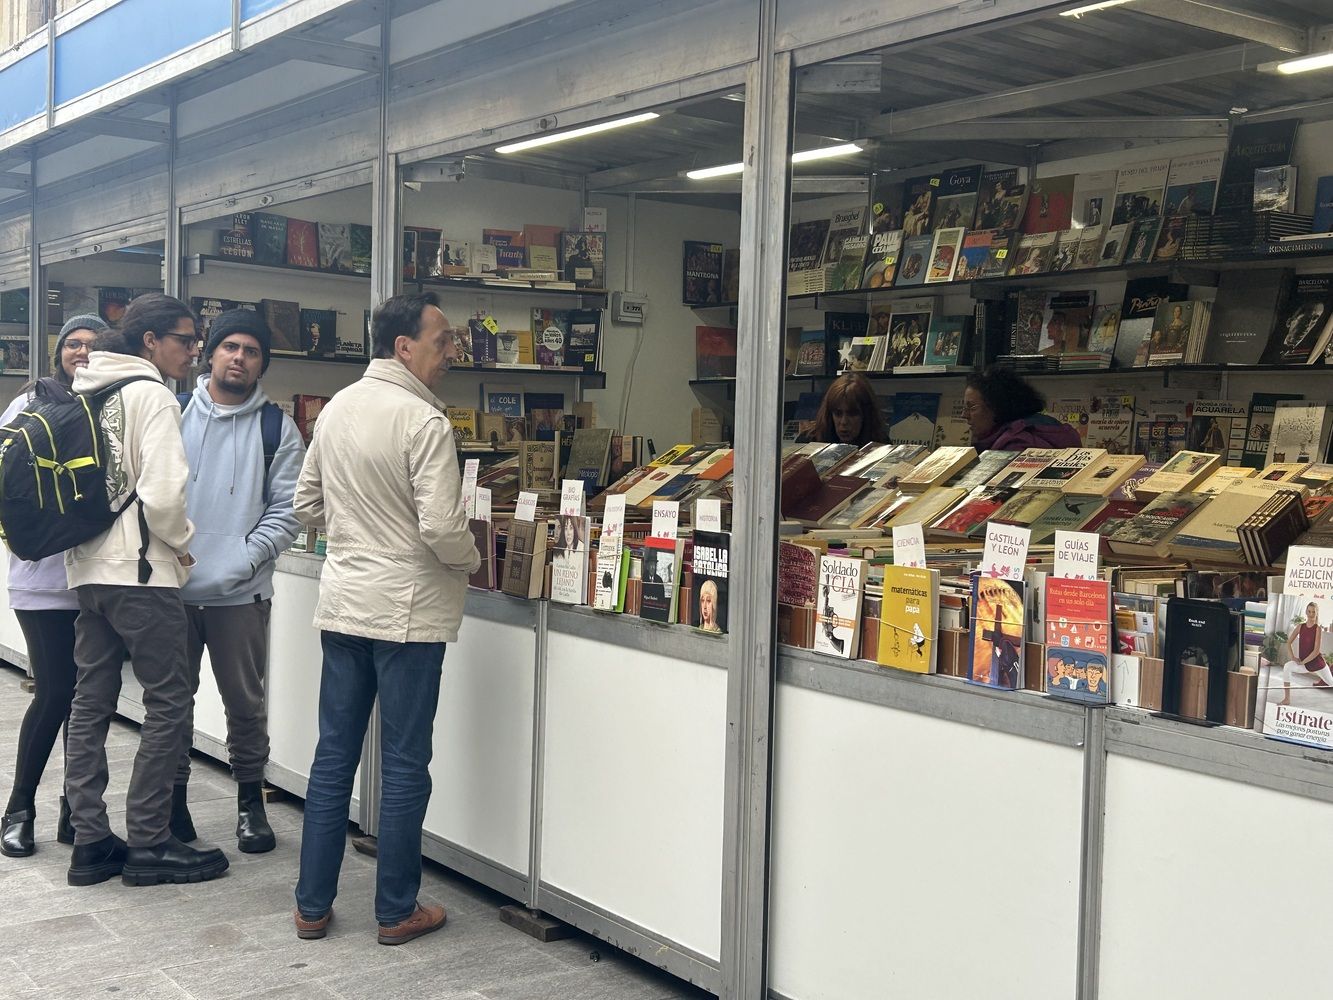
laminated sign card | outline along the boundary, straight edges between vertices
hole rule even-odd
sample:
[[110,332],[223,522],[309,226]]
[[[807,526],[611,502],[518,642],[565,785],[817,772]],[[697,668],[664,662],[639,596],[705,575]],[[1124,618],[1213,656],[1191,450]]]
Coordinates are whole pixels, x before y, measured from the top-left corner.
[[991,523],[987,525],[984,549],[979,571],[982,576],[1017,581],[1022,581],[1030,539],[1030,528],[1003,524]]
[[1288,549],[1283,588],[1285,594],[1307,596],[1326,599],[1333,598],[1333,549],[1304,546],[1292,546]]
[[926,566],[926,557],[922,526],[919,522],[893,527],[893,565],[912,568],[921,568]]
[[1054,576],[1059,578],[1092,580],[1097,578],[1100,535],[1093,533],[1057,530],[1055,536]]

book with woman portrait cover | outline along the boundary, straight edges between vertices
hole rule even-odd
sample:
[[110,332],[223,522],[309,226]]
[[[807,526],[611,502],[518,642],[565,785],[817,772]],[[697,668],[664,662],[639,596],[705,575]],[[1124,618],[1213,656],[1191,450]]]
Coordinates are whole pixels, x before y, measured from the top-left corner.
[[691,609],[693,626],[699,631],[711,634],[726,634],[728,626],[729,533],[695,530],[693,536]]
[[590,522],[588,518],[561,514],[556,521],[556,533],[552,549],[552,559],[551,600],[560,603],[578,605],[587,603],[587,578],[589,559],[589,544]]
[[1281,578],[1270,578],[1263,644],[1260,658],[1254,718],[1256,730],[1273,739],[1328,749],[1333,748],[1333,686],[1329,686],[1330,660],[1333,656],[1333,637],[1329,627],[1333,622],[1333,601],[1299,594],[1274,593],[1281,588]]

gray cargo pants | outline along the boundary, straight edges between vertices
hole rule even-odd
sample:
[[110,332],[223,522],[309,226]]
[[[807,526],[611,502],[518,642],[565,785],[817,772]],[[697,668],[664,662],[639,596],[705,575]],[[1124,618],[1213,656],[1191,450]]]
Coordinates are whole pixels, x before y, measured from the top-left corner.
[[[189,628],[187,642],[191,708],[186,725],[187,735],[193,733],[193,696],[198,690],[203,650],[207,646],[211,667],[225,710],[229,761],[235,780],[239,783],[263,781],[270,748],[268,735],[264,677],[266,670],[271,600],[262,600],[231,606],[210,606],[186,605],[185,610]],[[175,784],[187,784],[190,774],[189,735],[176,772]]]
[[77,844],[94,843],[111,834],[104,798],[108,777],[105,745],[109,724],[118,704],[124,658],[128,651],[134,673],[143,689],[144,718],[126,801],[127,844],[137,847],[153,846],[167,839],[174,773],[184,744],[192,699],[186,663],[186,616],[177,588],[89,584],[77,588],[80,610],[75,627],[75,661],[79,671],[67,732],[66,787]]

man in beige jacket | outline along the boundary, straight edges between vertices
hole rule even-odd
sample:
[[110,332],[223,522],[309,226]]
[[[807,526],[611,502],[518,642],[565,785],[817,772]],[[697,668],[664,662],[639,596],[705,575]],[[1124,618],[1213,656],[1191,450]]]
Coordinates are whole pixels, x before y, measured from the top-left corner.
[[428,771],[445,644],[458,638],[468,577],[481,563],[461,503],[461,483],[451,426],[434,392],[457,353],[452,331],[433,294],[391,297],[372,318],[374,357],[360,381],[338,393],[320,414],[296,489],[293,508],[301,523],[327,531],[328,544],[314,623],[321,631],[323,658],[319,710],[320,735],[310,774],[305,808],[295,922],[299,938],[323,938],[331,917],[345,841],[352,785],[370,712],[379,697],[383,783],[379,820],[376,910],[380,944],[397,945],[439,928],[446,921],[442,907],[418,905],[422,824],[432,782]]

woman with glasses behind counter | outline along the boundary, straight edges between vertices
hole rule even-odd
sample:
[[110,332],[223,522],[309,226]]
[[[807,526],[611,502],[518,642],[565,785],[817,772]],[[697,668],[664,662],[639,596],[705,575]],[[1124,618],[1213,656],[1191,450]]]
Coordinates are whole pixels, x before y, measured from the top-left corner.
[[969,425],[972,444],[979,452],[989,450],[1020,451],[1030,447],[1049,448],[1079,447],[1082,442],[1076,429],[1042,412],[1046,399],[1025,380],[1008,370],[991,368],[968,377],[963,399],[962,415]]

